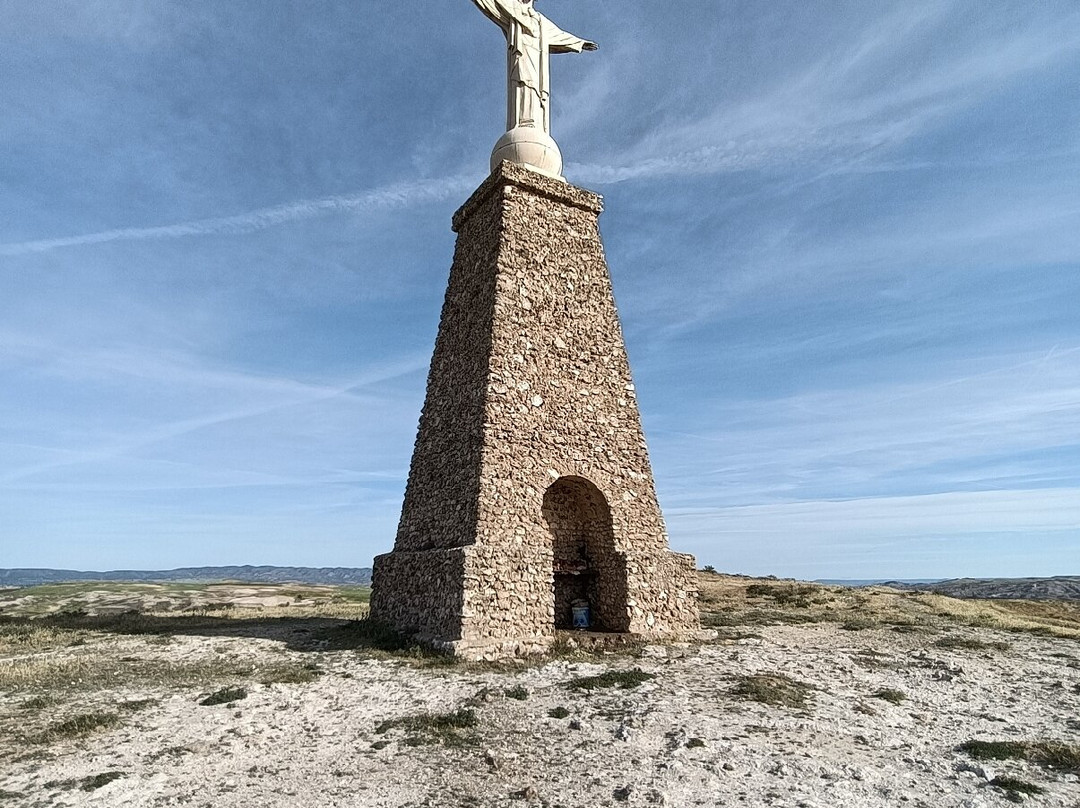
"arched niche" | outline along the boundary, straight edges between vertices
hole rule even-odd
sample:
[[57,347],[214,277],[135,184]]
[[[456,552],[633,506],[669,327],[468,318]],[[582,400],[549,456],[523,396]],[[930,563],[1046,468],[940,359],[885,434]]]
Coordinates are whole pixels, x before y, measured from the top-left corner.
[[571,604],[576,600],[588,601],[591,613],[592,630],[619,632],[628,631],[626,557],[616,550],[610,508],[602,492],[588,480],[578,477],[563,477],[554,482],[545,493],[542,510],[544,521],[552,541],[554,574],[555,629],[572,628]]

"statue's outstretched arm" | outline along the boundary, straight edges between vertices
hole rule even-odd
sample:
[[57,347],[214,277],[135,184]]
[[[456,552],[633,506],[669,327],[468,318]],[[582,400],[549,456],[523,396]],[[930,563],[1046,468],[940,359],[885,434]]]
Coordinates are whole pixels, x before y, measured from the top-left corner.
[[548,20],[545,32],[545,39],[552,53],[562,53],[588,51],[594,51],[598,49],[597,43],[582,39],[560,29]]

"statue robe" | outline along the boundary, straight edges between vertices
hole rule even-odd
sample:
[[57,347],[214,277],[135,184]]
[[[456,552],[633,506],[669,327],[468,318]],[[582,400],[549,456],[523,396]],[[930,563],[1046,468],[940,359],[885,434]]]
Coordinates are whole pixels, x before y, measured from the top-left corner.
[[473,0],[483,13],[502,28],[506,36],[508,49],[508,85],[507,130],[522,126],[539,128],[550,135],[550,53],[581,52],[588,42],[562,30],[531,6],[519,0]]

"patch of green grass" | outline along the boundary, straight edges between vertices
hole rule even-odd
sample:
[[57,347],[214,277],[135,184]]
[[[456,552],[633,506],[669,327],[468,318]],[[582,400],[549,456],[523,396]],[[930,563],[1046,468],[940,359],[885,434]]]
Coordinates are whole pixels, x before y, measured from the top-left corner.
[[248,694],[246,688],[235,686],[220,689],[202,699],[199,704],[203,706],[211,706],[225,704],[229,704],[246,698]]
[[332,600],[336,602],[342,602],[366,604],[370,602],[371,588],[367,586],[342,586],[337,588]]
[[462,708],[450,713],[425,713],[384,721],[375,727],[375,734],[384,734],[395,729],[403,729],[407,735],[401,742],[408,746],[416,746],[435,743],[441,743],[448,746],[461,746],[470,743],[473,739],[457,734],[458,730],[475,728],[479,722],[474,709]]
[[654,679],[654,675],[637,669],[625,671],[610,671],[594,676],[579,677],[566,682],[565,686],[571,689],[585,690],[589,691],[602,688],[634,689],[645,682]]
[[548,716],[552,718],[561,719],[567,718],[570,715],[570,711],[566,708],[562,706],[558,706],[548,710]]
[[30,739],[38,743],[49,743],[72,738],[84,737],[97,731],[110,729],[120,726],[121,722],[120,716],[114,713],[95,712],[77,715],[50,725],[38,735]]
[[508,698],[521,701],[527,700],[529,697],[529,692],[523,685],[517,685],[504,691],[504,695]]
[[731,691],[732,694],[741,698],[773,706],[780,706],[796,709],[805,709],[812,693],[815,688],[783,674],[757,674],[740,677]]
[[935,647],[946,649],[955,650],[987,651],[992,650],[1002,652],[1009,650],[1010,647],[1007,643],[998,641],[992,642],[985,642],[975,639],[951,635],[938,639],[933,643]]
[[895,705],[899,705],[907,699],[906,693],[896,689],[887,688],[876,691],[871,697],[883,700]]
[[958,749],[975,759],[984,760],[1000,760],[1011,759],[1024,760],[1046,768],[1069,773],[1080,774],[1080,746],[1056,741],[986,741],[972,740],[960,745]]

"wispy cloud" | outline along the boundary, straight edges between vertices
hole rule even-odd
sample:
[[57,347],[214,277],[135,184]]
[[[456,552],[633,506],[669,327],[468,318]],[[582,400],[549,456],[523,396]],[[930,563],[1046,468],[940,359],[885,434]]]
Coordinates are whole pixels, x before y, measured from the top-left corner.
[[[241,422],[269,423],[268,417],[278,415],[275,423],[288,425],[290,418],[283,413],[307,413],[303,421],[338,422],[330,404],[346,405],[350,410],[384,414],[390,404],[385,391],[372,392],[374,387],[426,368],[427,355],[388,357],[370,364],[347,379],[321,383],[213,366],[190,357],[133,348],[126,351],[71,351],[40,369],[51,383],[88,385],[107,391],[108,398],[127,403],[111,417],[106,429],[89,428],[79,439],[80,446],[74,447],[67,432],[77,419],[71,419],[62,427],[45,414],[41,432],[53,434],[55,441],[69,441],[64,445],[25,447],[29,460],[11,465],[0,477],[0,484],[14,486],[32,479],[49,483],[60,470],[80,466],[86,469],[85,479],[92,481],[115,459],[138,456],[169,464],[177,439],[214,430],[225,437],[240,431]],[[166,412],[159,410],[157,419],[148,418],[145,402],[165,398],[178,402]],[[7,428],[29,430],[37,415],[23,412],[19,423],[9,423]],[[312,432],[293,425],[291,432],[306,432],[313,446],[323,444]],[[122,414],[128,406],[143,414],[133,422]],[[87,406],[100,413],[109,410],[105,403],[89,401]],[[225,452],[211,456],[211,462],[228,465]],[[161,450],[163,455],[154,459],[155,447],[172,444],[174,448]],[[240,482],[260,477],[255,471],[242,477]],[[219,477],[213,469],[206,469],[213,478]],[[288,472],[275,474],[277,478],[289,477]],[[353,428],[354,438],[364,430]]]
[[1079,481],[1068,455],[1045,454],[1052,450],[1080,453],[1080,373],[1077,362],[1080,348],[1062,349],[972,373],[921,380],[830,389],[762,401],[734,400],[701,411],[692,435],[654,430],[658,467],[665,473],[661,483],[669,502],[681,508],[712,501],[742,504],[801,499],[924,493],[930,490],[1044,487]]
[[[693,510],[668,509],[668,522],[679,547],[698,553],[699,558],[732,570],[730,557],[737,554],[741,571],[812,577],[938,577],[992,575],[1044,575],[1077,574],[1076,542],[1080,531],[1080,487],[1051,489],[963,492],[836,501],[804,501],[771,505]],[[783,560],[776,558],[776,547],[784,547]]]
[[138,241],[182,238],[206,235],[237,235],[250,233],[292,222],[338,213],[362,213],[367,211],[396,209],[461,197],[476,184],[476,176],[460,174],[431,180],[400,182],[353,195],[341,195],[302,201],[256,210],[233,216],[205,219],[146,228],[122,228],[67,237],[0,244],[0,256],[15,256],[46,252],[59,249],[100,244],[119,241]]
[[[835,173],[844,167],[863,172],[868,159],[883,159],[882,148],[903,143],[942,119],[972,107],[1010,81],[1037,72],[1080,52],[1080,28],[1057,20],[1005,31],[988,41],[955,42],[947,3],[907,8],[853,33],[840,58],[832,51],[797,73],[783,75],[745,102],[719,96],[694,96],[697,103],[686,119],[648,128],[637,143],[603,162],[571,163],[568,169],[574,178],[586,183],[609,184],[633,180],[813,165]],[[951,45],[933,53],[921,70],[909,62],[915,46],[934,40]]]

